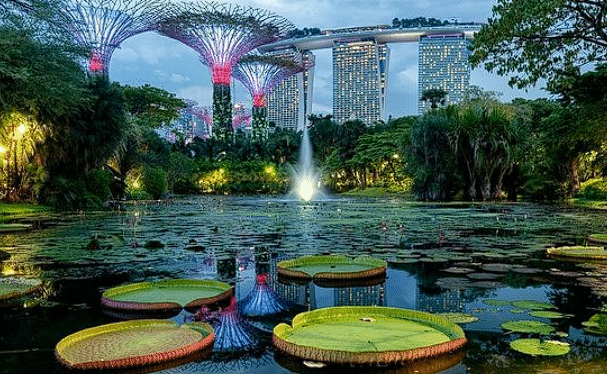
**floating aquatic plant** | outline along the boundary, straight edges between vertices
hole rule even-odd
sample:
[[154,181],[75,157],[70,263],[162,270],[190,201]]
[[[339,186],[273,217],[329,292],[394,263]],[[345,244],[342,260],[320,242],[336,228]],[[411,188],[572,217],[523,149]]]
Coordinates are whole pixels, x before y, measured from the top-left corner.
[[529,315],[534,317],[552,319],[558,319],[567,317],[568,315],[559,312],[542,310],[534,310],[530,312],[529,311]]
[[549,335],[556,331],[554,327],[542,322],[533,320],[519,320],[517,321],[510,321],[502,323],[501,326],[503,329],[508,330],[513,332],[526,333],[535,333],[545,335]]
[[545,340],[543,341],[539,339],[529,338],[519,339],[510,342],[510,347],[515,350],[522,353],[535,356],[557,356],[567,354],[570,350],[570,345],[565,342],[550,340]]
[[544,302],[529,300],[517,300],[511,302],[511,305],[517,308],[534,310],[538,310],[553,309],[554,307],[552,304]]
[[452,322],[458,324],[466,324],[475,322],[479,320],[479,318],[470,314],[464,313],[453,312],[449,312],[447,313],[438,313],[436,314],[446,318]]

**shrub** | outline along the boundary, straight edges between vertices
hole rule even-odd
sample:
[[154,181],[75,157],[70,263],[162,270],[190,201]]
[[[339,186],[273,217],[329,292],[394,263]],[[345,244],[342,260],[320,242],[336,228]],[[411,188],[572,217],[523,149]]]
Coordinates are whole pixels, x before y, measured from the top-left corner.
[[607,200],[607,180],[603,179],[592,179],[582,184],[578,193],[577,192],[577,197],[583,198],[591,200]]
[[143,183],[145,191],[151,195],[153,199],[160,199],[167,190],[168,184],[166,171],[160,167],[149,167],[144,170],[143,179]]

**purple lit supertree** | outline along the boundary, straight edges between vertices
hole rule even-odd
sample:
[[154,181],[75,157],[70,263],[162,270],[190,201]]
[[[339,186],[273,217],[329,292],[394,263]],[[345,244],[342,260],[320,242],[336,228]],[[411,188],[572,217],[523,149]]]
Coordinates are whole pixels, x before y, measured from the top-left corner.
[[233,132],[232,125],[232,109],[230,88],[232,72],[238,61],[245,55],[259,46],[273,42],[285,37],[294,27],[288,20],[265,10],[231,4],[221,4],[213,2],[195,2],[176,5],[168,4],[163,5],[162,11],[165,15],[159,22],[157,28],[160,33],[180,41],[194,49],[200,56],[200,60],[211,69],[213,88],[213,117],[214,127],[213,136],[219,139],[230,139]]
[[154,29],[156,15],[152,10],[151,6],[154,0],[60,0],[59,11],[52,21],[70,33],[78,44],[88,50],[90,55],[87,65],[88,73],[96,75],[108,75],[111,56],[116,48],[125,40],[130,37]]
[[241,115],[234,115],[232,122],[232,128],[234,131],[241,127],[250,125],[251,118],[250,114],[243,114]]
[[258,139],[265,138],[267,134],[267,111],[265,97],[269,93],[282,81],[294,75],[302,72],[312,67],[312,63],[298,61],[293,58],[282,57],[267,55],[250,54],[241,58],[233,72],[235,78],[241,82],[248,90],[253,99],[253,105],[252,114],[253,118],[252,131],[253,138]]

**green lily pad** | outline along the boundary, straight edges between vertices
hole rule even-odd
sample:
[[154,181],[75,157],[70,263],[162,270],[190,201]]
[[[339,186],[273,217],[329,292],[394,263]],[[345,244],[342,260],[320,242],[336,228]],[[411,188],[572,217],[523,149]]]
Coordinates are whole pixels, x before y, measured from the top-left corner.
[[553,305],[549,303],[530,300],[519,300],[515,301],[512,301],[511,304],[512,306],[523,309],[538,310],[540,310],[551,309],[555,307]]
[[510,342],[510,347],[519,352],[535,356],[557,356],[567,354],[570,350],[570,344],[562,342],[550,340],[546,341],[530,338],[532,339],[518,339]]
[[1,223],[0,226],[0,233],[12,233],[26,231],[31,230],[33,226],[31,224],[9,223]]
[[607,251],[604,247],[596,246],[568,246],[564,247],[548,248],[547,251],[547,255],[572,260],[594,260],[607,261]]
[[588,332],[599,335],[607,335],[607,314],[602,313],[598,313],[591,317],[588,321],[582,322],[582,326],[583,324],[586,328],[584,329]]
[[558,319],[567,317],[568,316],[564,314],[559,312],[542,310],[536,310],[529,312],[530,313],[528,314],[534,317],[552,319]]
[[452,322],[458,324],[466,324],[475,322],[479,320],[479,318],[470,314],[464,313],[450,312],[452,313],[438,313],[436,314],[446,318]]
[[510,321],[502,323],[501,326],[503,329],[508,330],[513,332],[526,333],[535,333],[545,335],[551,334],[555,331],[554,327],[542,322],[533,320],[520,320],[518,321]]

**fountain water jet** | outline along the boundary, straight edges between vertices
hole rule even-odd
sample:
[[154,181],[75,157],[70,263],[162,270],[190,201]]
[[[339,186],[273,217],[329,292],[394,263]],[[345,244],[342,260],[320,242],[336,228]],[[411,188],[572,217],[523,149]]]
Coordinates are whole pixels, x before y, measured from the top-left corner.
[[294,171],[295,180],[294,191],[298,198],[305,201],[309,201],[317,197],[322,194],[319,188],[319,175],[315,170],[312,159],[312,149],[307,126],[304,126],[302,139],[300,147],[300,156],[298,165]]

